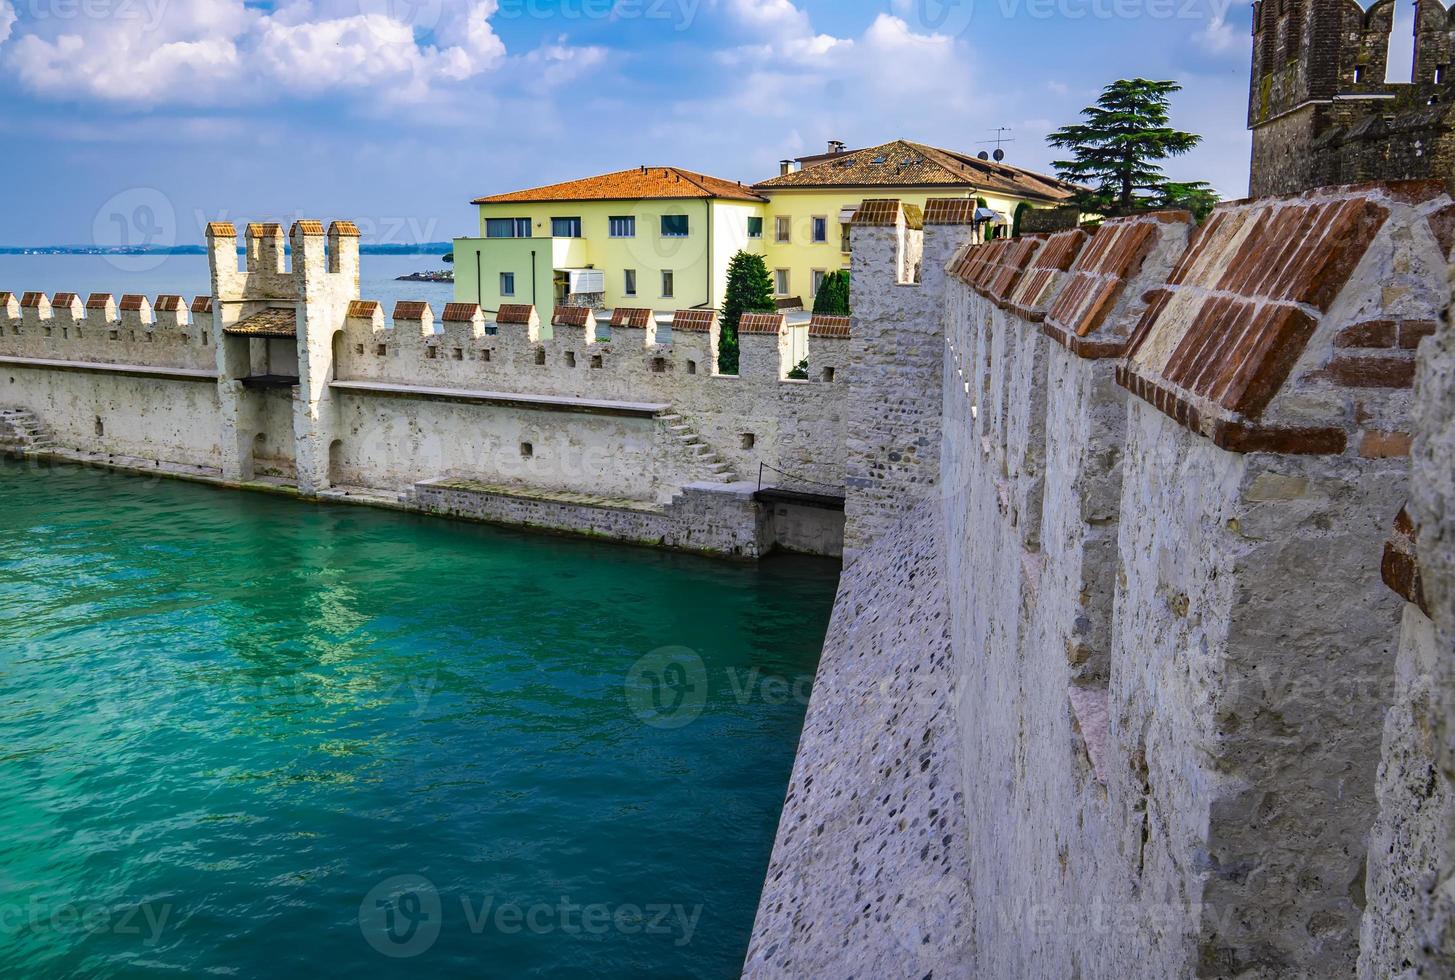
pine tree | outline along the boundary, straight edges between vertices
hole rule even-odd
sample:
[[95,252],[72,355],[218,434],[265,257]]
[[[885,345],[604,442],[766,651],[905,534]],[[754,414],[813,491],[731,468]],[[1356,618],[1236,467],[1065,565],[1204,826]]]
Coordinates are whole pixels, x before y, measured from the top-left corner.
[[850,315],[850,273],[846,270],[837,270],[826,275],[814,300],[812,312],[820,314],[846,316]]
[[719,371],[725,374],[737,374],[739,369],[738,327],[742,314],[752,312],[774,312],[773,285],[763,256],[740,251],[730,260],[724,305],[720,319],[721,329]]
[[1169,96],[1182,88],[1177,82],[1138,79],[1120,80],[1106,86],[1096,104],[1081,111],[1085,122],[1060,128],[1047,138],[1051,145],[1070,150],[1072,159],[1054,161],[1060,178],[1088,185],[1090,190],[1077,198],[1082,210],[1112,216],[1159,205],[1167,182],[1157,161],[1185,154],[1202,142],[1200,136],[1169,128]]

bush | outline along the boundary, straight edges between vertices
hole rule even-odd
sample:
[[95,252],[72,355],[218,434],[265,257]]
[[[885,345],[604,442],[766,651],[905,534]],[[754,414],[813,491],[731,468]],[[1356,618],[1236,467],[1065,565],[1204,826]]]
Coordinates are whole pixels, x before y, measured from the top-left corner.
[[739,370],[738,326],[743,314],[753,312],[776,312],[772,281],[762,256],[740,251],[730,260],[724,307],[720,318],[721,334],[719,358],[719,371],[724,374],[737,374]]
[[809,364],[808,359],[804,357],[787,375],[788,379],[803,380],[807,380],[809,376],[808,374]]
[[830,273],[824,278],[813,304],[812,313],[845,316],[850,315],[850,273],[844,269]]

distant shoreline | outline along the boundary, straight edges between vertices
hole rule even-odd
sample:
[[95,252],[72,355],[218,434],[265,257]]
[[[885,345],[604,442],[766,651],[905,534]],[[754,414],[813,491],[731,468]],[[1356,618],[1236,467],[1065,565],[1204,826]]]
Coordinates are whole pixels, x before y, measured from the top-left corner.
[[[116,256],[203,256],[207,254],[206,247],[201,245],[182,245],[178,246],[0,246],[0,255],[43,255]],[[362,255],[441,255],[453,249],[453,242],[433,242],[413,245],[364,244],[359,248]],[[243,254],[244,248],[239,248],[239,254]]]

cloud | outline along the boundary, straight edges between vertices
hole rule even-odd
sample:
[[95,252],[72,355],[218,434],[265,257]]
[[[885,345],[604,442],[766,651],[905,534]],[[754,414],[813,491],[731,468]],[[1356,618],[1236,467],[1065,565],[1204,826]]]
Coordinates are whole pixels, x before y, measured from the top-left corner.
[[[14,39],[6,64],[26,89],[45,96],[147,104],[225,105],[331,92],[373,89],[392,102],[425,99],[436,86],[461,81],[495,68],[505,59],[505,47],[488,22],[497,0],[475,0],[469,3],[400,5],[381,0],[286,1],[272,11],[262,11],[237,0],[169,0],[152,23],[142,17],[37,21]],[[421,43],[416,33],[433,38],[435,43]]]
[[1217,56],[1235,51],[1241,54],[1245,40],[1242,32],[1234,30],[1228,22],[1224,12],[1214,12],[1203,29],[1194,35],[1195,42],[1206,51]]
[[17,16],[10,0],[0,0],[0,44],[4,43],[11,35]]

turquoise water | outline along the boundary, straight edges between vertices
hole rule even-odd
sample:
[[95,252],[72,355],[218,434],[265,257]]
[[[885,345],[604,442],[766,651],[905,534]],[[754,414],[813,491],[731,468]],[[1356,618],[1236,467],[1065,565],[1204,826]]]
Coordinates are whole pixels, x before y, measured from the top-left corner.
[[205,976],[732,977],[741,966],[835,585],[834,565],[786,558],[751,566],[71,468],[40,470],[5,461],[0,481],[0,976]]

